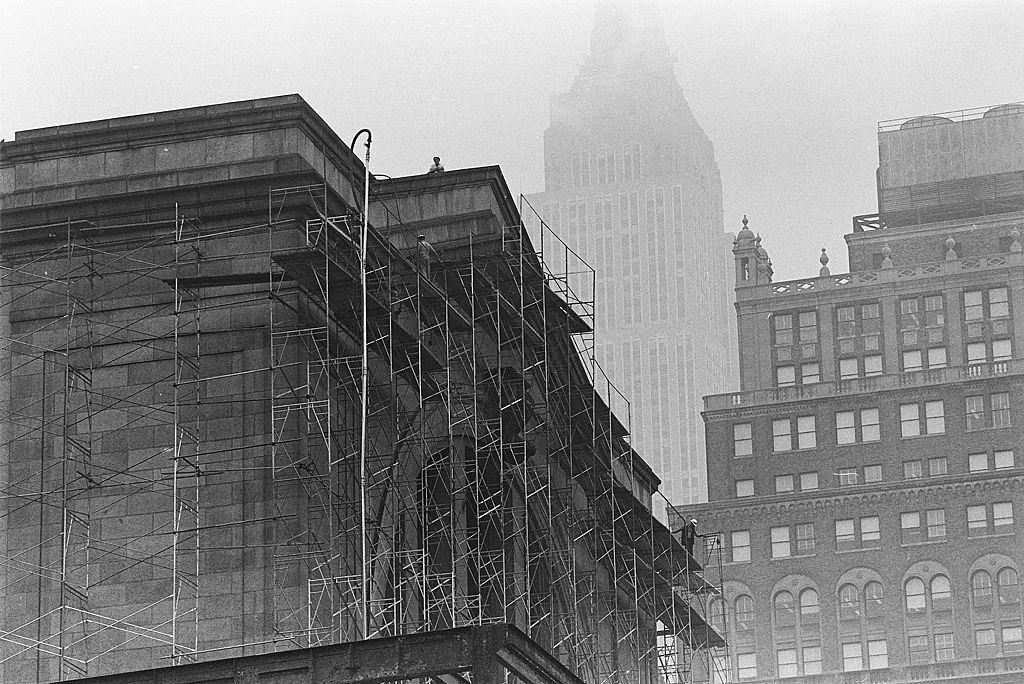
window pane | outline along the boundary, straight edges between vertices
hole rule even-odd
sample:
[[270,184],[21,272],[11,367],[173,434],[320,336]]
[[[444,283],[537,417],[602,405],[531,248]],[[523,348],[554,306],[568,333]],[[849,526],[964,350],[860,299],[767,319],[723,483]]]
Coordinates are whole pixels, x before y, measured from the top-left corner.
[[853,585],[848,584],[841,587],[839,593],[839,617],[843,620],[855,619],[859,617],[860,613],[860,603],[857,588]]
[[757,677],[756,653],[741,653],[737,655],[737,675],[739,679],[752,679]]
[[967,344],[967,356],[969,364],[977,364],[986,362],[986,351],[985,344],[981,342]]
[[775,481],[775,489],[776,493],[785,493],[794,491],[794,480],[792,475],[782,475],[780,476],[776,476]]
[[802,384],[811,384],[819,382],[820,378],[819,369],[819,363],[806,363],[801,365],[802,377]]
[[876,376],[882,374],[882,357],[879,355],[874,355],[870,356],[865,356],[864,359],[865,376]]
[[988,466],[986,453],[968,454],[969,464],[969,472],[979,472],[987,470]]
[[932,458],[928,460],[929,472],[929,476],[939,476],[947,474],[947,459],[943,456],[938,458]]
[[777,386],[782,387],[795,385],[795,371],[793,366],[781,366],[776,369],[777,381]]
[[747,530],[741,530],[731,532],[732,556],[732,562],[750,562],[750,532]]
[[734,437],[734,452],[736,457],[748,456],[752,455],[752,437],[751,424],[747,423],[737,424],[733,425]]
[[878,516],[861,517],[861,538],[863,543],[875,543],[880,541],[880,520]]
[[850,486],[858,484],[858,469],[855,467],[843,467],[838,469],[838,481],[840,486]]
[[1008,295],[1007,288],[994,288],[989,290],[989,313],[990,317],[1004,317],[1008,315]]
[[1004,450],[1002,451],[996,451],[994,455],[995,465],[995,469],[1006,469],[1014,467],[1014,452],[1011,450]]
[[941,401],[930,401],[925,403],[926,429],[926,434],[941,434],[945,432],[944,423],[944,403]]
[[855,420],[853,411],[845,411],[835,413],[836,426],[837,444],[851,444],[856,441]]
[[946,347],[935,347],[928,349],[928,367],[932,369],[946,368],[947,364]]
[[803,670],[805,675],[821,674],[822,670],[821,648],[816,646],[810,647],[811,646],[802,648],[803,662]]
[[873,669],[888,668],[887,651],[887,642],[884,640],[870,640],[867,642],[868,650],[868,668]]
[[754,484],[753,480],[738,480],[736,483],[736,497],[746,497],[754,495]]
[[1011,530],[1013,523],[1013,506],[1012,502],[1001,502],[999,503],[994,503],[992,507],[993,513],[993,527],[995,532],[1005,532]]
[[909,350],[903,352],[903,370],[907,372],[914,371],[922,370],[922,356],[920,350]]
[[931,326],[939,326],[944,325],[944,312],[943,299],[941,295],[929,296],[925,298],[926,320],[926,325]]
[[815,490],[818,489],[818,472],[800,473],[800,485],[801,491]]
[[859,374],[858,369],[858,360],[855,358],[846,358],[844,359],[840,359],[840,379],[849,379],[858,377]]
[[861,421],[862,441],[866,442],[879,441],[880,437],[879,420],[879,411],[877,408],[861,409]]
[[1018,603],[1020,599],[1019,592],[1019,576],[1016,570],[1010,567],[1005,567],[998,572],[997,577],[998,593],[1000,605],[1004,605]]
[[865,586],[865,600],[866,616],[870,618],[873,617],[879,617],[883,614],[884,602],[883,588],[881,583],[872,581]]
[[817,332],[816,312],[811,311],[799,313],[800,339],[801,343],[817,342],[818,337]]
[[862,648],[859,642],[847,643],[842,644],[843,666],[844,671],[858,671],[863,669],[862,656]]
[[982,291],[970,291],[964,293],[965,312],[964,313],[966,321],[983,319]]
[[923,580],[915,577],[908,580],[905,585],[905,592],[906,608],[908,612],[921,612],[925,610],[925,586]]
[[772,558],[785,558],[791,556],[790,539],[790,528],[787,526],[772,527],[770,532],[771,536],[771,552]]
[[904,470],[904,479],[910,479],[918,478],[922,477],[922,465],[920,461],[914,460],[904,462],[903,466]]
[[991,395],[992,417],[992,427],[998,428],[1010,426],[1010,400],[1009,393],[995,393]]
[[904,437],[918,436],[920,433],[919,416],[919,408],[917,404],[904,404],[900,406],[901,434]]
[[967,506],[968,536],[978,536],[987,533],[987,511],[984,505]]
[[813,551],[815,547],[814,523],[803,523],[796,526],[797,550],[798,553],[807,553]]
[[1004,655],[1013,655],[1021,653],[1024,649],[1022,646],[1022,626],[1007,626],[1001,628],[1001,636]]
[[966,426],[968,430],[979,430],[985,428],[984,399],[982,396],[969,396],[965,398]]
[[782,649],[777,651],[777,658],[778,678],[796,677],[800,674],[797,667],[797,654],[795,649]]
[[773,430],[773,450],[776,452],[783,452],[792,450],[791,431],[791,423],[790,419],[773,420],[772,426]]
[[1012,342],[1008,339],[998,339],[992,341],[993,361],[1004,361],[1012,358]]
[[945,510],[941,509],[935,509],[926,511],[927,533],[929,539],[945,538],[946,534]]
[[843,550],[855,547],[855,528],[853,519],[835,520],[835,533],[837,550]]
[[803,449],[816,448],[816,429],[814,416],[802,416],[797,419],[798,435],[798,448]]
[[864,483],[881,482],[883,478],[883,471],[881,465],[875,464],[875,465],[864,466]]

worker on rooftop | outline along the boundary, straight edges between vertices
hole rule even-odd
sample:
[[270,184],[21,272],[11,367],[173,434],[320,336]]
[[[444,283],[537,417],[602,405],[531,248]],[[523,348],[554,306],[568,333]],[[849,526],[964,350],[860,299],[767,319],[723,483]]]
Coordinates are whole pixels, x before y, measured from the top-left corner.
[[440,157],[436,156],[433,159],[433,163],[429,169],[428,174],[438,173],[442,173],[445,171],[444,167],[441,163]]

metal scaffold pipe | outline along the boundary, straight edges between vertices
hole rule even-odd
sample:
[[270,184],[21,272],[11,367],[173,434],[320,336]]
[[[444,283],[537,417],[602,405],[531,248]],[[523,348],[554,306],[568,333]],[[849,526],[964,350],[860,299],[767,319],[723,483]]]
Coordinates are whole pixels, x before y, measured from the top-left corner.
[[354,151],[356,142],[362,134],[366,133],[364,173],[364,195],[359,252],[360,264],[362,353],[361,360],[360,452],[360,521],[361,543],[361,613],[363,638],[369,638],[369,577],[367,541],[366,490],[367,417],[368,409],[368,360],[369,348],[367,305],[367,251],[370,170],[369,169],[372,132],[365,128],[358,131],[352,140],[351,147]]

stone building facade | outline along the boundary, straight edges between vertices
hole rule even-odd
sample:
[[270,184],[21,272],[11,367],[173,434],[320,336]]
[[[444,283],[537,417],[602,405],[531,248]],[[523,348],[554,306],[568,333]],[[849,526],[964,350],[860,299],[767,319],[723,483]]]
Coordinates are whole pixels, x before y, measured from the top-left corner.
[[919,117],[880,125],[879,212],[854,218],[854,231],[847,235],[852,273],[832,274],[822,249],[818,277],[774,283],[766,250],[745,220],[734,242],[741,392],[705,397],[710,503],[676,511],[697,518],[702,529],[717,532],[723,546],[725,591],[712,609],[713,622],[728,634],[729,651],[719,654],[719,681],[892,682],[928,681],[1017,682],[1024,678],[1020,574],[1024,568],[1024,365],[1019,348],[1024,342],[1024,157],[1024,107],[1002,106],[945,117]]
[[705,497],[704,434],[699,414],[702,396],[735,388],[735,341],[728,245],[723,226],[722,185],[712,143],[690,110],[674,72],[661,21],[653,3],[638,3],[627,9],[600,2],[588,57],[569,91],[551,98],[551,123],[544,136],[545,192],[529,198],[534,207],[594,269],[596,276],[596,325],[603,338],[594,351],[599,361],[634,406],[633,443],[660,475],[667,498],[677,502],[700,501]]

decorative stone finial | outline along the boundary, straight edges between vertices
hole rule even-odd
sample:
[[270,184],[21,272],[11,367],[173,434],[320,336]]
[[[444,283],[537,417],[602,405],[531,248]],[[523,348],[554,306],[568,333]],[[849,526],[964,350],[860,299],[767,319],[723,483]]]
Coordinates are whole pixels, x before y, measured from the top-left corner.
[[958,259],[958,255],[954,249],[956,242],[952,236],[946,238],[945,244],[947,251],[945,256],[945,260],[950,261]]
[[1019,253],[1022,251],[1022,246],[1020,242],[1021,232],[1019,228],[1015,225],[1011,231],[1010,236],[1012,238],[1012,242],[1010,246],[1010,252]]
[[748,225],[748,219],[746,215],[744,213],[742,220],[742,224],[745,229]]
[[890,246],[886,244],[883,248],[882,252],[883,258],[881,265],[881,269],[890,269],[893,267],[893,263],[891,259],[891,253],[892,251]]
[[745,243],[754,239],[754,235],[748,226],[748,219],[746,215],[744,215],[742,221],[742,227],[736,237],[736,244]]
[[824,277],[830,275],[830,271],[827,265],[829,262],[829,258],[824,247],[823,246],[819,260],[821,267],[819,271],[819,276]]

